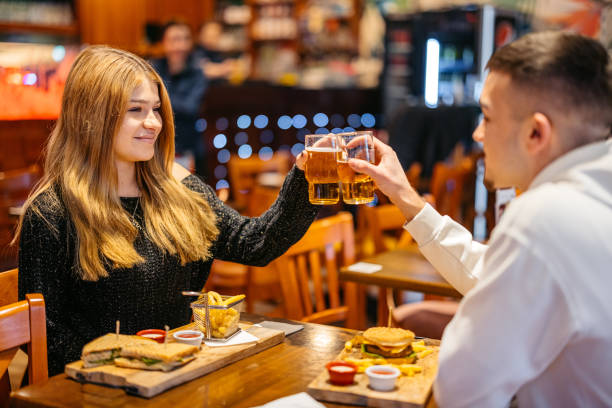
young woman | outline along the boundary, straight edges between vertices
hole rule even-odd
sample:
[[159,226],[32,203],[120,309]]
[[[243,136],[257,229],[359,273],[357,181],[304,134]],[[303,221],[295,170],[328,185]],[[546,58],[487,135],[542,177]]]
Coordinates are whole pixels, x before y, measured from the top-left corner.
[[213,258],[255,265],[264,265],[284,252],[304,234],[318,210],[308,202],[307,185],[303,172],[295,167],[291,170],[275,204],[259,218],[245,218],[218,200],[212,188],[174,163],[174,128],[170,101],[159,75],[142,59],[127,52],[95,45],[82,51],[76,60],[67,79],[60,116],[50,138],[46,151],[44,179],[28,199],[18,232],[20,243],[19,274],[19,296],[34,292],[43,293],[46,302],[49,369],[50,376],[62,372],[66,363],[79,359],[82,345],[96,337],[114,331],[116,320],[120,320],[122,333],[133,333],[146,328],[176,327],[190,322],[190,298],[182,296],[180,291],[203,289]]

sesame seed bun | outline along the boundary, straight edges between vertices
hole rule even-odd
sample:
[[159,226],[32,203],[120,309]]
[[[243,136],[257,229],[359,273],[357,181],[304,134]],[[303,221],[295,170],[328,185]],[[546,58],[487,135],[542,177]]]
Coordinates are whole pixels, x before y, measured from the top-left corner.
[[415,335],[412,331],[399,328],[378,327],[374,327],[366,330],[363,334],[363,338],[369,342],[386,347],[399,347],[411,343],[414,339]]

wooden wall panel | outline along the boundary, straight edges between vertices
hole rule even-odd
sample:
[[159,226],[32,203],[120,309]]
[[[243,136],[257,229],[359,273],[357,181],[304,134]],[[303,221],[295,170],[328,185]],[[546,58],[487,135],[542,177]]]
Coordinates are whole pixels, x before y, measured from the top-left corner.
[[0,121],[0,147],[0,171],[12,170],[26,167],[37,162],[42,164],[42,151],[54,124],[53,120],[21,120],[19,121]]
[[149,5],[146,10],[146,17],[147,21],[163,23],[168,20],[174,18],[178,18],[185,21],[191,26],[194,34],[202,22],[213,18],[214,12],[214,0],[185,0],[181,1],[155,0],[150,0]]
[[78,22],[80,29],[82,42],[86,44],[104,44],[133,51],[137,51],[142,41],[145,18],[146,0],[132,0],[128,1],[118,0],[79,0],[76,5]]
[[214,11],[214,0],[183,0],[179,1],[163,0],[78,0],[76,7],[82,42],[88,44],[105,44],[138,53],[142,52],[144,44],[144,27],[147,21],[161,23],[173,18],[180,18],[188,23],[195,31],[203,21],[212,18]]

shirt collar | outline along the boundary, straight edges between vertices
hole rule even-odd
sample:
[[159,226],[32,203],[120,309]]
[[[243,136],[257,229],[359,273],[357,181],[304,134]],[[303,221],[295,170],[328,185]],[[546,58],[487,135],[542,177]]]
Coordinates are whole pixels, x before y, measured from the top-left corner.
[[596,142],[585,145],[572,150],[554,160],[541,170],[532,181],[528,189],[534,188],[546,182],[552,181],[560,174],[564,173],[571,168],[583,163],[592,161],[600,157],[612,153],[612,138],[604,141]]

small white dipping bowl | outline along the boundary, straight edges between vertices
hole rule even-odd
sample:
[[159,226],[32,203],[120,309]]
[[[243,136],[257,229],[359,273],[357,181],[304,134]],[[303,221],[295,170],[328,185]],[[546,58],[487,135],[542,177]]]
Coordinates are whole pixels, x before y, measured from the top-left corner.
[[400,371],[398,368],[386,365],[375,365],[367,368],[365,372],[369,379],[369,384],[372,389],[379,391],[390,391],[394,389],[397,377],[400,375]]
[[196,330],[182,330],[173,334],[174,339],[178,342],[191,345],[200,346],[202,342],[203,338],[203,332]]

